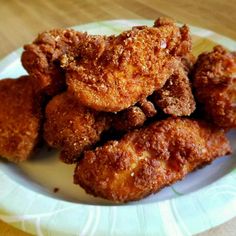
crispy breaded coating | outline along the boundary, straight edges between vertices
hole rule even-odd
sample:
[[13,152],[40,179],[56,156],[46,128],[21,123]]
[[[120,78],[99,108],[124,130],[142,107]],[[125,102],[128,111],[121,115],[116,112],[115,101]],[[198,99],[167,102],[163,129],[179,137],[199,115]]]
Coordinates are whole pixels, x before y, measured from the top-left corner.
[[[132,107],[116,114],[100,112],[85,107],[67,93],[68,92],[55,96],[49,103],[46,108],[46,120],[44,126],[44,138],[50,147],[61,149],[60,159],[69,164],[74,163],[79,159],[84,151],[92,148],[100,139],[102,134],[109,129],[113,128],[117,131],[127,132],[128,131],[143,125],[147,118],[144,112],[137,106]],[[149,108],[149,113],[153,112],[151,108]],[[146,103],[150,103],[147,100]]]
[[191,73],[192,70],[194,65],[196,62],[196,58],[191,52],[181,57],[181,62],[184,69],[187,74]]
[[124,32],[117,36],[112,36],[105,38],[101,38],[96,41],[96,45],[100,45],[99,50],[89,50],[88,56],[85,49],[81,57],[77,57],[69,63],[62,63],[62,67],[66,69],[66,79],[69,92],[84,105],[98,111],[117,112],[127,108],[150,95],[156,90],[161,88],[172,74],[179,58],[189,53],[191,46],[191,41],[188,28],[184,26],[181,28],[177,27],[172,21],[160,18],[155,23],[154,27],[141,26],[132,28],[132,30]]
[[143,99],[138,103],[134,106],[128,108],[124,110],[119,112],[113,116],[112,122],[112,126],[115,130],[120,131],[124,131],[126,132],[135,128],[141,127],[147,119],[156,115],[157,111],[153,103],[152,102],[147,100],[148,99]]
[[146,117],[149,117],[147,118],[155,116],[157,113],[157,111],[152,101],[146,100],[148,99],[144,99],[140,101],[139,104],[139,105]]
[[139,107],[135,106],[125,110],[117,114],[98,112],[85,107],[67,93],[66,91],[65,93],[55,96],[49,103],[46,108],[46,118],[44,126],[44,138],[50,147],[56,148],[61,150],[60,158],[64,162],[69,164],[74,163],[79,159],[84,151],[92,148],[100,139],[102,134],[109,129],[113,128],[118,131],[126,132],[135,128],[142,126],[145,121],[146,121],[147,117]]
[[40,137],[39,135],[41,123],[41,111],[40,102],[36,96],[33,87],[32,80],[27,76],[23,76],[18,79],[6,79],[0,80],[0,156],[6,158],[10,161],[16,162],[20,162],[26,160],[30,157],[38,143]]
[[140,199],[148,195],[156,192],[164,187],[184,178],[190,172],[197,168],[209,163],[220,156],[229,154],[231,151],[229,143],[223,131],[212,126],[202,121],[192,120],[185,118],[171,118],[154,123],[148,127],[133,131],[124,136],[120,141],[111,141],[101,147],[96,148],[95,151],[88,151],[84,153],[84,158],[79,161],[75,170],[74,177],[74,183],[78,184],[86,190],[86,192],[94,195],[118,202],[126,202]]
[[34,80],[37,89],[49,95],[54,95],[58,93],[64,89],[65,85],[65,77],[63,69],[60,66],[60,60],[62,56],[66,54],[71,56],[77,54],[78,49],[83,42],[87,39],[87,35],[70,29],[56,29],[44,32],[38,35],[38,36],[33,43],[24,46],[24,51],[22,55],[22,64],[24,67]]
[[164,113],[175,116],[190,116],[193,112],[195,109],[195,101],[192,92],[192,90],[190,82],[185,70],[180,65],[179,67],[175,72],[167,81],[163,88],[155,92],[155,96],[154,101],[157,106],[161,108],[164,112]]
[[236,53],[232,53],[228,51],[224,48],[219,45],[214,47],[213,51],[208,53],[204,53],[199,56],[196,63],[193,74],[193,83],[195,91],[195,96],[200,105],[204,107],[205,114],[216,124],[221,127],[227,128],[231,128],[236,127]]
[[146,116],[140,107],[136,106],[133,106],[120,112],[118,114],[114,116],[112,122],[112,126],[115,130],[120,131],[128,131],[138,127],[140,127],[143,125],[147,118]]
[[109,115],[99,112],[97,112],[85,107],[80,104],[65,92],[65,93],[55,96],[49,103],[46,108],[46,120],[44,126],[44,138],[49,146],[60,149],[61,153],[60,157],[62,161],[69,164],[77,161],[83,151],[88,149],[92,147],[95,143],[99,141],[101,136],[102,132],[109,128],[111,120]]

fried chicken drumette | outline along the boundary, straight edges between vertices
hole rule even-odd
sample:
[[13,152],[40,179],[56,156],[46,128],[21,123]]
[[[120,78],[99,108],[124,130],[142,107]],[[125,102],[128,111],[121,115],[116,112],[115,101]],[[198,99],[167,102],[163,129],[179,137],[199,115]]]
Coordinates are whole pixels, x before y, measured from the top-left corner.
[[205,122],[183,118],[169,118],[169,119],[154,123],[148,127],[133,131],[124,136],[120,141],[111,141],[101,147],[96,148],[95,151],[88,151],[84,153],[84,158],[79,161],[75,170],[74,177],[74,183],[78,184],[91,194],[118,202],[126,202],[140,199],[165,187],[181,179],[189,173],[197,168],[209,163],[217,157],[229,154],[231,150],[227,139],[223,131],[213,127]]
[[163,87],[167,79],[171,76],[181,57],[189,53],[191,46],[191,40],[187,26],[179,28],[170,20],[160,18],[155,23],[154,27],[148,27],[144,26],[136,27],[129,31],[124,32],[117,36],[112,36],[105,38],[101,38],[96,41],[97,48],[85,46],[90,49],[84,50],[82,56],[71,59],[63,58],[62,66],[66,71],[66,79],[69,92],[84,105],[98,111],[117,112],[127,108],[144,99],[155,91]]
[[40,138],[41,114],[41,103],[40,99],[36,96],[33,87],[32,81],[29,76],[23,76],[18,79],[6,79],[0,80],[0,149],[0,156],[6,158],[10,161],[19,162],[29,159],[34,150]]
[[83,151],[88,149],[92,147],[95,143],[99,141],[102,133],[110,127],[111,119],[109,115],[89,109],[80,104],[65,92],[65,93],[55,96],[49,103],[46,108],[46,120],[44,126],[44,137],[49,146],[60,149],[61,151],[60,159],[66,163],[73,163],[77,161]]
[[193,83],[195,91],[196,100],[198,101],[200,105],[204,107],[204,111],[207,116],[211,120],[217,125],[224,128],[231,128],[236,127],[236,54],[228,51],[221,46],[215,46],[212,52],[206,53],[201,54],[198,58],[194,69],[193,76]]

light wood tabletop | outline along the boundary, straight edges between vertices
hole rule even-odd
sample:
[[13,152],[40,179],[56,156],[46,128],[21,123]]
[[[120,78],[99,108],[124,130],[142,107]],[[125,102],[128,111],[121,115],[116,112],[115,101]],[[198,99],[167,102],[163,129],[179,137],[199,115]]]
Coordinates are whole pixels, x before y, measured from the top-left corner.
[[[56,0],[52,1],[46,0],[24,0],[20,1],[16,0],[9,0],[5,1],[1,1],[0,8],[0,59],[17,48],[30,41],[36,36],[38,32],[51,28],[66,27],[97,21],[113,19],[155,19],[160,16],[170,16],[178,21],[212,30],[236,40],[236,0],[171,0],[167,1],[163,0],[137,0],[133,1],[125,0],[115,0],[111,1],[107,0]],[[201,234],[203,236],[220,236],[224,235],[231,236],[236,236],[236,218],[222,225]],[[0,235],[29,235],[21,231],[15,229],[0,220]]]

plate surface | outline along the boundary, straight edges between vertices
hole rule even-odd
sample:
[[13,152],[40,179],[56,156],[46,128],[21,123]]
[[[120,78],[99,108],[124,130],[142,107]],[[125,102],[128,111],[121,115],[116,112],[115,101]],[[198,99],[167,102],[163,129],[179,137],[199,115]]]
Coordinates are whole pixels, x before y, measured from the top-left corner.
[[[116,205],[108,201],[88,195],[79,187],[72,184],[74,165],[66,165],[58,160],[58,152],[54,151],[43,150],[30,161],[17,165],[12,164],[0,159],[0,219],[30,233],[40,235],[96,235],[141,235],[191,235],[201,232],[224,222],[236,216],[236,130],[228,134],[234,151],[232,157],[224,157],[216,160],[212,164],[189,175],[183,180],[170,187],[164,189],[160,192],[140,201],[124,205]],[[236,50],[236,42],[207,30],[191,26],[191,32],[193,36],[193,50],[196,55],[205,50],[211,50],[214,45],[219,43],[232,50]],[[153,21],[145,20],[116,20],[95,23],[73,27],[74,29],[94,34],[116,34],[135,25],[152,25]],[[17,77],[26,73],[20,63],[21,48],[11,54],[0,62],[0,78]],[[60,189],[57,193],[52,192],[54,188]]]

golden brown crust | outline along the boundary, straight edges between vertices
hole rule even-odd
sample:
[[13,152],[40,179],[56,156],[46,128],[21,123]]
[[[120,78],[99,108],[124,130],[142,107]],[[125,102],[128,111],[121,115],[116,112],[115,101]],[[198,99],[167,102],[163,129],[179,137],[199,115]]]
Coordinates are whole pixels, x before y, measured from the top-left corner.
[[154,109],[153,104],[148,101],[143,101],[146,107],[143,111],[139,106],[134,106],[115,114],[99,112],[85,107],[67,93],[66,91],[65,93],[55,96],[49,103],[46,108],[46,118],[44,126],[44,138],[50,147],[61,149],[61,153],[60,157],[62,161],[69,164],[74,163],[79,159],[84,151],[92,148],[94,144],[100,141],[101,135],[110,128],[112,128],[119,132],[126,132],[135,128],[142,126],[149,116],[154,115]]
[[157,110],[152,102],[146,99],[144,99],[137,103],[137,104],[117,113],[113,116],[112,122],[112,126],[115,130],[120,131],[124,131],[126,132],[142,126],[148,119],[149,118],[153,117],[157,114]]
[[136,106],[133,106],[129,108],[116,114],[113,118],[112,122],[112,126],[115,130],[120,131],[128,131],[138,127],[140,127],[143,125],[147,118],[146,116],[140,107]]
[[117,36],[102,38],[96,40],[96,45],[100,45],[99,50],[95,50],[87,55],[85,49],[82,57],[77,58],[63,66],[67,71],[66,77],[69,92],[83,104],[96,110],[114,112],[120,111],[133,105],[146,97],[163,86],[172,73],[177,63],[176,58],[181,57],[189,52],[191,47],[191,41],[188,28],[185,26],[179,28],[172,22],[164,19],[160,19],[155,22],[155,27],[134,27],[132,30],[124,32]]
[[46,108],[46,120],[44,126],[44,137],[48,144],[52,147],[57,148],[61,150],[61,154],[60,158],[66,163],[73,163],[77,161],[83,151],[88,149],[92,147],[95,143],[99,141],[102,133],[104,131],[110,127],[110,117],[108,114],[100,113],[84,107],[72,98],[65,91],[65,93],[58,95],[52,99],[49,103]]
[[11,161],[16,162],[24,161],[30,157],[33,151],[39,140],[39,135],[41,120],[41,114],[40,101],[36,98],[32,83],[32,82],[29,76],[23,76],[18,79],[8,79],[0,80],[0,156],[4,157]]
[[65,76],[63,71],[60,67],[60,63],[59,61],[63,55],[74,55],[77,53],[78,49],[83,42],[87,39],[87,34],[78,32],[68,29],[53,29],[55,30],[46,31],[38,35],[38,36],[32,44],[25,45],[21,60],[24,67],[34,80],[34,82],[36,85],[36,89],[45,93],[49,95],[54,95],[62,91],[65,87]]
[[195,101],[192,92],[191,84],[188,77],[186,73],[187,73],[186,68],[184,69],[181,64],[179,67],[174,73],[167,81],[163,88],[155,92],[154,103],[164,111],[164,113],[175,116],[190,116],[193,112],[195,109]]
[[148,99],[145,99],[141,100],[138,104],[147,118],[155,116],[157,113],[157,111],[152,101],[146,100]]
[[61,153],[60,157],[63,162],[70,164],[76,162],[84,151],[92,148],[100,139],[102,134],[111,127],[118,131],[126,132],[135,128],[143,125],[147,118],[143,111],[137,106],[132,107],[116,114],[98,112],[85,107],[67,93],[64,93],[56,96],[50,101],[46,108],[46,118],[44,126],[44,138],[50,147],[61,149]]
[[193,72],[193,82],[195,93],[196,98],[200,105],[204,107],[205,112],[210,120],[211,120],[216,124],[221,127],[227,128],[231,128],[236,127],[236,54],[229,52],[223,47],[218,45],[219,46],[214,47],[213,51],[208,53],[204,53],[199,56]]
[[183,68],[186,73],[187,74],[189,75],[191,73],[195,63],[196,63],[196,58],[191,52],[181,57],[181,61]]
[[88,193],[118,202],[125,202],[140,199],[165,187],[181,179],[190,172],[199,167],[214,160],[216,157],[229,154],[231,150],[227,139],[223,131],[213,127],[201,121],[193,120],[182,118],[169,118],[169,119],[154,123],[148,127],[130,132],[119,141],[112,141],[99,148],[94,151],[88,151],[84,153],[84,158],[80,160],[75,170],[74,177],[74,183],[82,186]]

